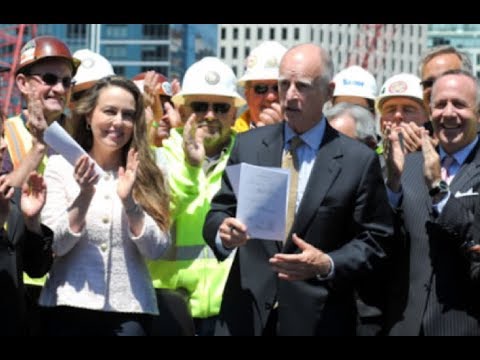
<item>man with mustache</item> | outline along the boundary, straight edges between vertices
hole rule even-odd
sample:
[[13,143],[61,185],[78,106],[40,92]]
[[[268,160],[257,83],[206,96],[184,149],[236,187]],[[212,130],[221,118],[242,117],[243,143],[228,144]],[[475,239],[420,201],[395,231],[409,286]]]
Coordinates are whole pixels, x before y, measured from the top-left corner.
[[217,58],[206,57],[192,65],[187,71],[184,77],[181,91],[171,98],[178,108],[185,125],[183,129],[173,129],[168,139],[164,140],[163,147],[157,153],[160,157],[157,161],[167,169],[171,196],[171,216],[174,227],[171,232],[173,245],[167,255],[161,261],[154,261],[149,265],[155,288],[178,290],[186,296],[194,321],[197,335],[213,335],[214,322],[219,312],[223,289],[229,272],[231,261],[218,262],[202,236],[202,230],[206,215],[210,209],[211,199],[220,188],[222,175],[234,143],[235,133],[231,128],[235,121],[237,109],[245,104],[245,100],[236,91],[237,80],[232,70]]

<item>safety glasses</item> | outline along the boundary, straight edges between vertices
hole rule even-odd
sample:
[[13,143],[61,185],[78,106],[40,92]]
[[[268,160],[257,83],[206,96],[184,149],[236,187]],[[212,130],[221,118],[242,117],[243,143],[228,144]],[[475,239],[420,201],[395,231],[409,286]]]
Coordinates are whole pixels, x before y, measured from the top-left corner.
[[214,112],[216,113],[227,114],[231,107],[231,105],[227,103],[219,103],[197,102],[192,102],[191,101],[190,106],[193,111],[197,113],[203,113],[207,112],[210,106],[211,105]]
[[33,73],[29,75],[32,76],[38,76],[43,82],[44,83],[49,86],[54,86],[59,82],[61,82],[64,88],[67,89],[74,85],[75,81],[70,77],[69,76],[61,78],[55,74],[51,73],[37,74],[33,74]]
[[267,93],[269,89],[269,88],[276,93],[278,93],[278,85],[276,84],[271,86],[264,84],[258,84],[253,87],[254,91],[257,95],[262,95]]

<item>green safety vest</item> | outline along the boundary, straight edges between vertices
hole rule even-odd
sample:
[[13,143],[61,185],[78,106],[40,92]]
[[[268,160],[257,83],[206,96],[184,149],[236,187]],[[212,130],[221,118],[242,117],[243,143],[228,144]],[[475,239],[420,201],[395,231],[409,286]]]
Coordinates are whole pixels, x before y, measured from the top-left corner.
[[174,223],[172,227],[172,246],[162,258],[148,263],[154,287],[178,290],[187,296],[190,309],[193,317],[200,318],[206,318],[219,314],[224,287],[234,258],[231,256],[223,262],[219,262],[212,251],[203,238],[202,231],[206,216],[210,208],[210,204],[213,197],[220,189],[222,176],[233,146],[235,135],[233,135],[229,146],[222,154],[214,169],[210,171],[208,175],[199,167],[195,168],[186,163],[182,145],[183,139],[181,130],[172,130],[170,138],[164,141],[162,151],[166,161],[171,198],[171,212]]

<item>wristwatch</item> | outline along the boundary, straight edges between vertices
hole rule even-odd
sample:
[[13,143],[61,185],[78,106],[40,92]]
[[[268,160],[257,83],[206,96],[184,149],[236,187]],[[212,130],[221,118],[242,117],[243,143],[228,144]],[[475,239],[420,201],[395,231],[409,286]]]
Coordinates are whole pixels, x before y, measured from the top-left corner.
[[438,182],[430,189],[429,194],[432,198],[433,197],[439,194],[446,195],[450,191],[449,186],[446,181],[442,180],[441,180]]

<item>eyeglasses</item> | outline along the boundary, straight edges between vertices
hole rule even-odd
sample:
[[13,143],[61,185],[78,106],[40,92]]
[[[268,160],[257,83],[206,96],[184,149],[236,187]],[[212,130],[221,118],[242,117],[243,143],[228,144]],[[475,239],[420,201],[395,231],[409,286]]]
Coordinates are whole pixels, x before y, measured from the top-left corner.
[[219,103],[197,102],[191,102],[190,106],[194,112],[199,113],[204,113],[208,111],[210,105],[212,105],[212,108],[215,113],[219,113],[224,114],[228,113],[231,107],[231,105],[227,103]]
[[268,92],[269,89],[273,89],[271,90],[277,93],[278,93],[278,85],[275,85],[277,84],[271,86],[264,84],[258,84],[253,87],[254,91],[257,95],[262,95]]
[[31,76],[39,76],[44,83],[49,86],[53,86],[57,84],[59,82],[61,82],[64,88],[67,89],[74,85],[75,81],[70,77],[69,76],[61,78],[55,74],[51,73],[45,73],[43,74],[28,74]]
[[431,88],[436,79],[434,78],[431,78],[424,80],[420,82],[420,85],[425,89]]

